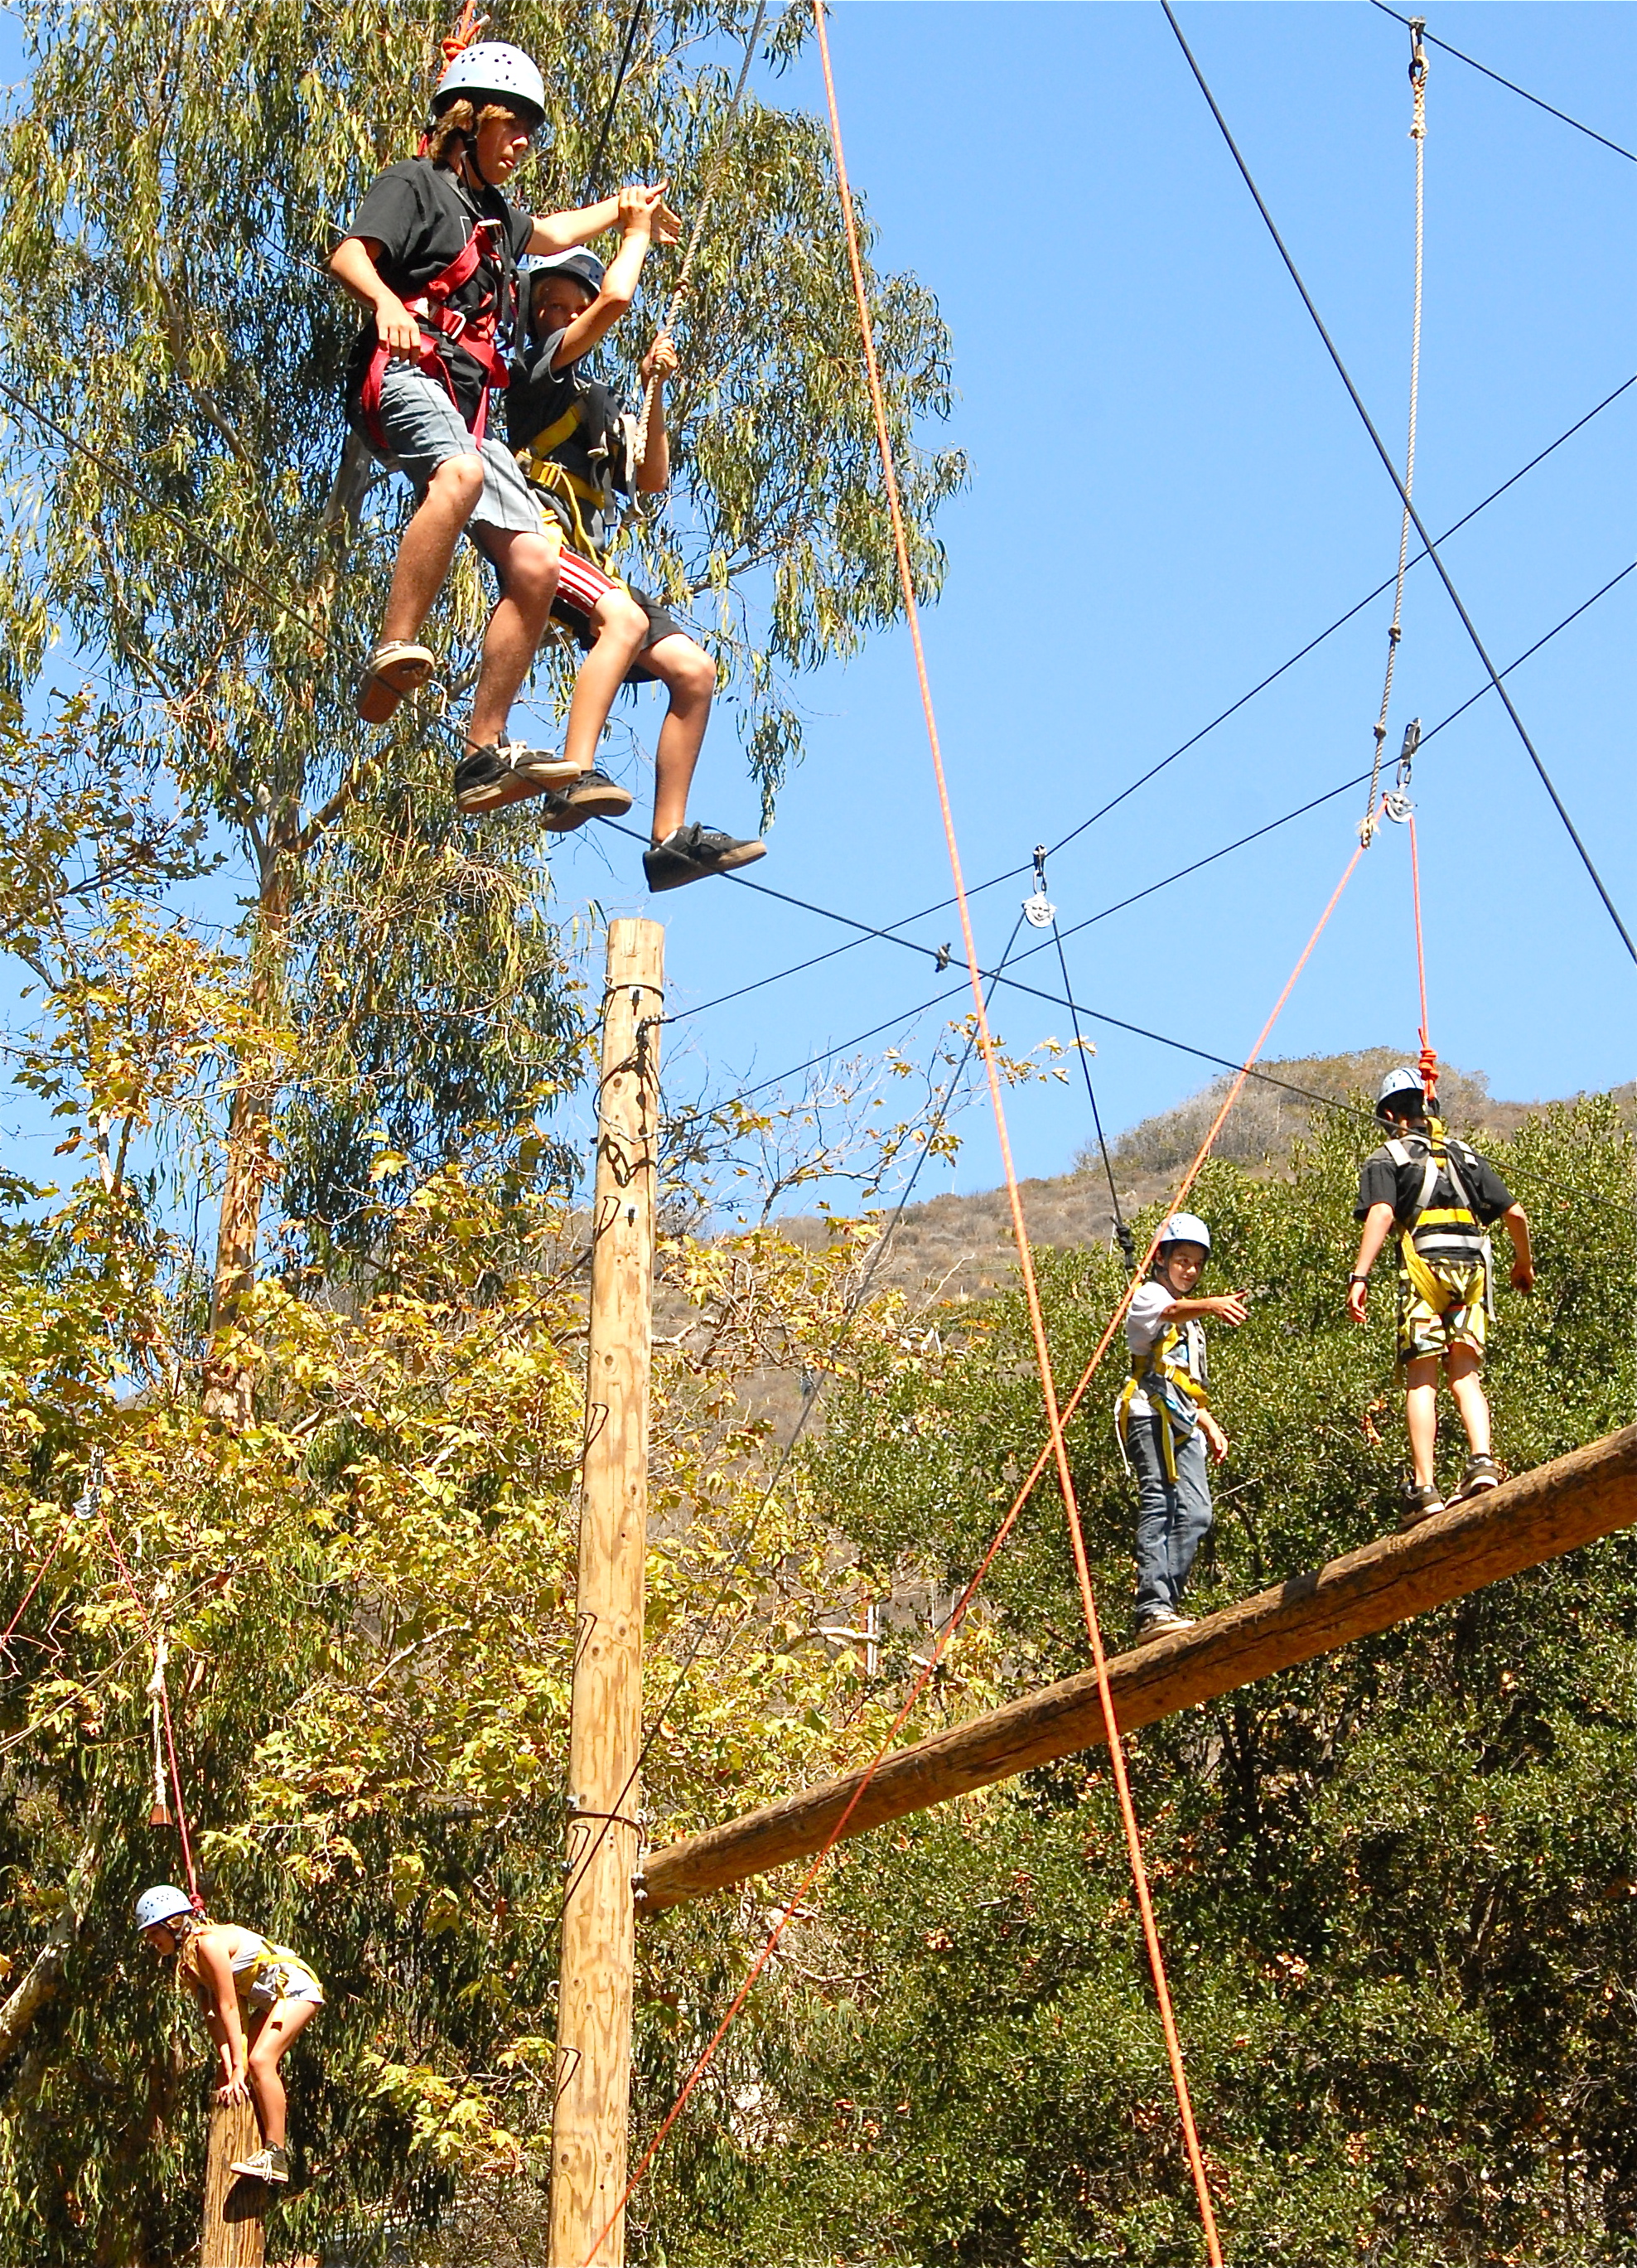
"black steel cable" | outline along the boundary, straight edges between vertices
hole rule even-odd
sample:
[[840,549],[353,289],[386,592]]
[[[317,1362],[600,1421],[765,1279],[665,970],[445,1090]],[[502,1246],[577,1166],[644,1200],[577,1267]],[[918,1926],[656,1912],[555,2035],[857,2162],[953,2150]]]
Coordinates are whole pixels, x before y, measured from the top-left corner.
[[603,117],[582,195],[582,204],[589,204],[593,189],[601,175],[619,99],[631,63],[647,0],[635,0],[610,98]]
[[[699,1620],[698,1635],[684,1656],[672,1687],[644,1735],[639,1752],[617,1800],[577,1867],[566,1882],[558,1918],[586,1871],[609,1827],[635,1789],[653,1745],[686,1685],[717,1616],[745,1565],[767,1513],[827,1380],[821,1372],[805,1391],[790,1438],[782,1449],[748,1528],[708,1609]],[[861,1309],[931,1150],[931,1137],[946,1117],[976,1045],[976,1019],[956,1068],[929,1122],[928,1137],[843,1314],[843,1328],[849,1327]],[[1024,923],[1020,910],[999,964],[1003,968]],[[731,1632],[717,1660],[724,1659],[737,1634]],[[990,980],[990,999],[999,978],[998,971]]]
[[[1637,153],[1617,143],[1428,31],[1422,31],[1425,40],[1477,71],[1613,152],[1637,164]],[[1371,0],[1371,4],[1407,27],[1411,21],[1386,4],[1386,0]]]
[[[1118,806],[1120,803],[1238,711],[1393,586],[1394,578],[1390,577],[1344,613],[1284,662],[1188,739],[1051,846],[1048,854],[1054,856]],[[1461,530],[1637,384],[1636,372],[1607,394],[1473,507],[1442,531],[1437,541],[1442,543]],[[868,940],[862,936],[713,998],[693,1008],[677,1012],[680,1014],[699,1015],[851,951]],[[885,932],[870,932],[889,935],[953,904],[953,900],[946,897],[888,924]],[[1002,872],[968,888],[969,898],[1029,873],[1026,864]],[[1551,637],[1575,618],[1573,614],[1545,636]],[[1418,565],[1428,555],[1423,551],[1416,553],[1409,564]],[[1349,785],[1357,785],[1366,775],[1362,775]],[[1593,599],[1604,594],[1600,591]],[[1516,660],[1509,667],[1516,668]]]
[[1159,3],[1261,217],[1382,462],[1505,709],[1630,958],[1637,966],[1637,948],[1518,713],[1459,594],[1328,331],[1186,39],[1170,0]]

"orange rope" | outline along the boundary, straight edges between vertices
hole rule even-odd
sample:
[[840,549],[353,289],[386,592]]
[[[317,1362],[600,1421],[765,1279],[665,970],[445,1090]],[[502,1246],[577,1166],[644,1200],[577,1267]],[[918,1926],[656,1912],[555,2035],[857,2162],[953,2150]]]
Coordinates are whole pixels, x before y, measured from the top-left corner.
[[[834,1827],[785,1904],[778,1921],[720,2021],[695,2061],[582,2268],[591,2267],[714,2058],[716,2050],[771,1959],[787,1926],[845,1831],[874,1778],[943,1660],[979,1589],[1053,1457],[1049,1441],[1024,1479],[985,1555],[951,1612],[906,1700]],[[1167,1216],[1183,1205],[1362,854],[1362,845],[1354,854],[1193,1160],[1166,1208]],[[1157,1230],[1142,1263],[1123,1292],[1102,1337],[1061,1414],[1065,1425],[1080,1405],[1159,1246]],[[1105,1728],[1114,1720],[1111,1697],[1100,1650],[1097,1668]],[[1149,1934],[1154,1928],[1144,1881],[1142,1896]]]
[[840,202],[906,615],[913,649],[966,959],[972,980],[980,1047],[986,1068],[1017,1253],[1061,1498],[1070,1530],[1119,1804],[1190,2167],[1211,2268],[1221,2268],[1222,2253],[1165,1979],[1163,1955],[1149,1904],[1137,1822],[1127,1778],[1084,1553],[1083,1540],[1022,1201],[1009,1146],[998,1068],[995,1061],[923,649],[907,541],[845,158],[825,21],[824,0],[812,0]]
[[16,1631],[22,1616],[39,1589],[62,1547],[66,1533],[65,1529],[59,1532],[0,1638],[0,1651],[9,1654],[9,1642]]
[[478,14],[478,0],[465,0],[455,25],[450,34],[440,42],[441,54],[445,65],[452,63],[466,48],[475,41],[480,33],[487,28],[489,19]]

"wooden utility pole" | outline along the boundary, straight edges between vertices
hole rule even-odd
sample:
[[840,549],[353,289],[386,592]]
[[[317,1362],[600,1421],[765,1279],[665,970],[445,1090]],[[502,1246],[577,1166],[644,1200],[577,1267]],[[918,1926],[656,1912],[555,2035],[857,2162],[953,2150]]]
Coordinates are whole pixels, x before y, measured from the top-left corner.
[[659,1031],[663,1012],[663,927],[645,919],[613,922],[608,940],[593,1222],[587,1393],[569,1746],[569,1807],[561,1946],[551,2196],[551,2268],[622,2268],[635,1950],[634,1879],[639,1855],[637,1759],[641,1742],[641,1665],[648,1473],[651,1284],[657,1152]]
[[201,2268],[263,2268],[265,2258],[265,2216],[269,2193],[266,2184],[232,2174],[233,2161],[248,2158],[261,2147],[261,2137],[254,2107],[249,2102],[236,2105],[213,2104],[209,2128],[204,2203],[199,2260]]
[[[1107,1673],[1118,1723],[1127,1733],[1366,1637],[1637,1523],[1637,1425],[1455,1505],[1405,1533],[1392,1534],[1200,1621],[1193,1628],[1110,1660]],[[1084,1671],[894,1752],[885,1758],[855,1805],[863,1773],[830,1781],[653,1853],[647,1863],[644,1911],[658,1911],[815,1853],[839,1828],[846,1837],[1104,1742],[1106,1734],[1095,1675]]]

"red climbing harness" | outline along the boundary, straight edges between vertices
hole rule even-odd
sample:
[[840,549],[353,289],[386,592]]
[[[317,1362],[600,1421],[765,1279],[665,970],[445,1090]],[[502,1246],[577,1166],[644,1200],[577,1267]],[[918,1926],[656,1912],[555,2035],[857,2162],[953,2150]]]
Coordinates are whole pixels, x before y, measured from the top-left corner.
[[[494,232],[494,254],[503,279],[507,272],[502,222],[486,217],[474,223],[473,232],[457,257],[427,284],[421,293],[404,303],[421,325],[422,338],[415,366],[441,381],[458,408],[459,398],[446,357],[447,347],[457,345],[481,367],[485,376],[474,419],[468,422],[474,442],[484,438],[490,387],[503,387],[508,381],[505,360],[497,342],[504,287],[488,290],[484,303],[476,312],[459,312],[448,306],[451,297],[472,279],[485,258],[485,236]],[[363,424],[370,440],[384,453],[389,449],[380,420],[382,380],[393,350],[378,338],[359,392]]]

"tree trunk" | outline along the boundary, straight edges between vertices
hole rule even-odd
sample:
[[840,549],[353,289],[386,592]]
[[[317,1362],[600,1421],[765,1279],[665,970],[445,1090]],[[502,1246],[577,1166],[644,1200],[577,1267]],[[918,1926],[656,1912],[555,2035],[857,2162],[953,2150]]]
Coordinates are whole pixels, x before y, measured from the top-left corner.
[[40,1951],[17,1986],[0,2007],[0,2060],[10,2055],[27,2032],[40,2009],[54,1994],[81,1922],[97,1845],[88,1842],[81,1852],[70,1875],[63,1904]]
[[[238,1308],[254,1282],[263,1189],[276,1177],[272,1155],[276,1082],[242,1067],[230,1107],[211,1313],[211,1345],[203,1369],[203,1405],[206,1414],[238,1430],[251,1423],[253,1373],[230,1344]],[[294,887],[294,851],[285,828],[271,841],[263,864],[249,1003],[256,1026],[266,1027],[282,995],[289,917]]]

